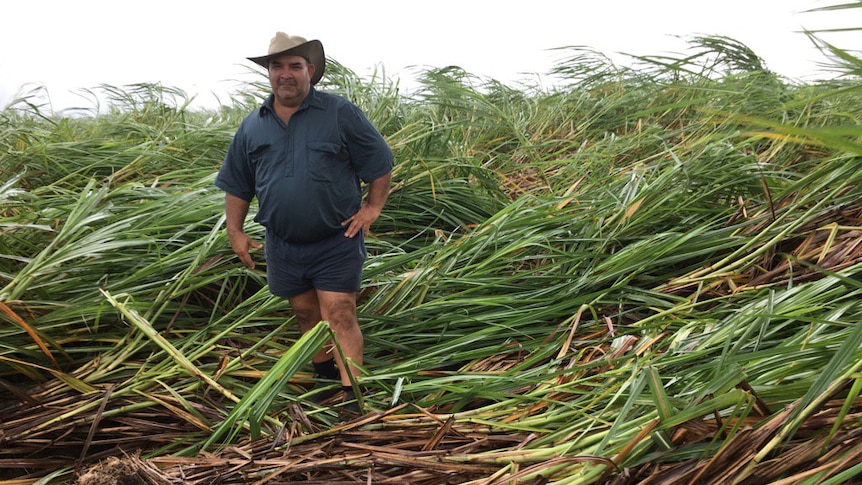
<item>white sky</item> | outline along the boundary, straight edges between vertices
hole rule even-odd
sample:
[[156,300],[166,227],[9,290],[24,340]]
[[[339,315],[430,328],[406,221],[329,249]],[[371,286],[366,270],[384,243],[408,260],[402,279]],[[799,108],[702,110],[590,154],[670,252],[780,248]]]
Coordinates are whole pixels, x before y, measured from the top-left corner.
[[[229,2],[189,0],[126,2],[89,0],[31,0],[2,3],[0,16],[0,108],[36,85],[46,86],[55,111],[74,106],[92,107],[92,100],[75,93],[105,84],[121,87],[128,84],[157,82],[198,95],[197,105],[217,106],[213,91],[227,104],[227,95],[243,82],[261,79],[250,72],[247,57],[265,54],[270,39],[277,30],[322,40],[327,54],[363,77],[379,70],[409,86],[412,75],[422,69],[457,65],[472,74],[510,84],[541,79],[566,54],[554,48],[577,45],[592,48],[625,65],[629,55],[683,54],[692,35],[722,35],[743,43],[765,60],[767,67],[784,76],[800,80],[831,77],[818,65],[828,61],[801,31],[827,28],[862,27],[862,9],[809,13],[803,11],[852,0],[726,0],[717,3],[692,0],[532,0],[507,2],[502,0],[438,0],[423,2],[404,0],[328,0],[294,1],[252,0]],[[855,32],[820,36],[840,47],[853,51],[862,50],[862,34]]]

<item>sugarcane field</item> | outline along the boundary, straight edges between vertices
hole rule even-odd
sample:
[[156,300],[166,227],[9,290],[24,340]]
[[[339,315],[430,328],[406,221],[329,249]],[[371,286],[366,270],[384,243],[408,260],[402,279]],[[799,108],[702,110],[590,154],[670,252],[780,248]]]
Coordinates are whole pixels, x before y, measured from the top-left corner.
[[[355,306],[364,337],[362,372],[353,382],[362,412],[345,418],[340,401],[320,397],[340,383],[316,384],[310,359],[336,336],[325,319],[303,334],[289,302],[269,292],[264,250],[253,251],[254,269],[240,263],[226,233],[225,194],[213,184],[239,123],[270,94],[265,74],[214,109],[194,109],[183,89],[151,83],[93,87],[105,103],[57,114],[40,101],[40,87],[0,110],[0,485],[215,484],[615,485],[658,484],[822,485],[862,484],[862,61],[857,53],[821,43],[840,76],[801,84],[769,70],[754,50],[732,38],[699,36],[679,58],[645,56],[634,66],[620,66],[590,48],[571,48],[553,71],[561,81],[552,87],[511,86],[452,66],[425,70],[418,88],[407,93],[386,76],[364,77],[331,58],[318,88],[355,102],[382,135],[393,152],[392,182],[385,207],[364,240],[368,253]],[[253,201],[244,230],[255,239],[265,240]]]

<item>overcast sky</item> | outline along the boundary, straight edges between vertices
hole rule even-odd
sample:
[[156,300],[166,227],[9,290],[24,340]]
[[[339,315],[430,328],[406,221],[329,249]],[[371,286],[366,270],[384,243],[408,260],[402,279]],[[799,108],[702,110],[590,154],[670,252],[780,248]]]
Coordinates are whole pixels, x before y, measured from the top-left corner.
[[[261,79],[250,72],[251,63],[244,58],[265,54],[271,37],[277,30],[322,40],[327,55],[364,77],[377,70],[402,80],[404,85],[421,69],[458,65],[472,74],[512,84],[524,80],[540,80],[566,54],[554,48],[583,45],[603,53],[619,64],[627,64],[629,55],[682,54],[693,35],[723,35],[743,43],[764,59],[768,68],[784,76],[800,80],[828,77],[817,64],[827,62],[801,30],[862,26],[862,9],[812,13],[804,11],[852,0],[726,0],[717,3],[692,0],[531,0],[516,2],[473,0],[438,0],[423,2],[404,0],[255,1],[223,2],[188,0],[128,2],[85,0],[33,0],[2,3],[0,18],[0,108],[38,84],[47,87],[55,111],[74,106],[92,107],[91,102],[75,93],[104,84],[120,87],[132,83],[161,83],[197,95],[199,105],[216,105],[212,91],[224,98],[241,83]],[[825,37],[843,49],[862,50],[862,35],[857,32]]]

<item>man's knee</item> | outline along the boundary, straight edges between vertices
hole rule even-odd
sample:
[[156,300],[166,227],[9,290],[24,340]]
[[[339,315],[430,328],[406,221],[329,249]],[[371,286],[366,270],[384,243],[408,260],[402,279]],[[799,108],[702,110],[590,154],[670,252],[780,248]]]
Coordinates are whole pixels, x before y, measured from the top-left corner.
[[320,309],[320,305],[313,291],[294,296],[288,299],[293,312],[300,324],[307,325],[314,325],[322,319]]
[[347,304],[335,304],[328,311],[328,320],[331,320],[334,324],[341,325],[354,325],[357,319],[355,306]]
[[328,320],[333,327],[342,328],[350,328],[357,325],[356,307],[355,300],[351,297],[344,296],[339,298],[329,299],[326,303],[323,313],[324,319]]
[[301,325],[305,326],[314,325],[322,319],[320,316],[319,312],[315,311],[311,309],[294,309],[293,312],[296,318]]

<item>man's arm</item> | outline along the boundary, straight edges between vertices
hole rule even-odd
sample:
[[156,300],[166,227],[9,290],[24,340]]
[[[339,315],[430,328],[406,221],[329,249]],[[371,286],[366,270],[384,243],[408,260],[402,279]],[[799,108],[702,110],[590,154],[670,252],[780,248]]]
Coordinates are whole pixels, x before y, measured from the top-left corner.
[[344,235],[353,238],[361,229],[365,235],[369,234],[370,227],[379,217],[388,197],[391,181],[391,171],[374,180],[369,184],[367,200],[361,207],[358,212],[342,222],[342,226],[348,225]]
[[230,194],[226,192],[225,199],[226,231],[232,248],[242,263],[246,265],[249,269],[253,269],[255,264],[250,254],[250,249],[258,249],[263,248],[261,244],[255,241],[244,233],[244,223],[250,207],[250,202]]

